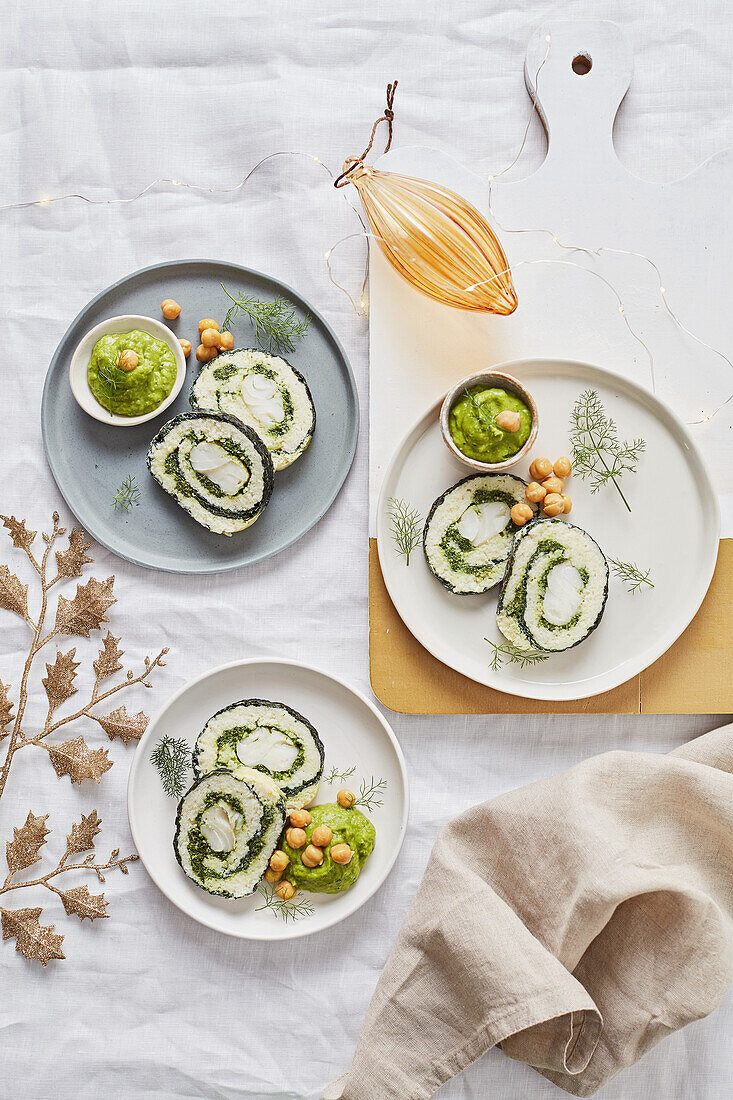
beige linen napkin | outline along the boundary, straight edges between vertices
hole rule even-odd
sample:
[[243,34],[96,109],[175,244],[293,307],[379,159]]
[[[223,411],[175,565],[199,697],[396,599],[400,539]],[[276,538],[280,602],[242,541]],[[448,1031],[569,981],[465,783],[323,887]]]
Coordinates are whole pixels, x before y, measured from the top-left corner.
[[567,1092],[587,1097],[672,1031],[711,1012],[722,999],[733,976],[733,728],[732,724],[704,736],[669,755],[617,752],[594,757],[561,775],[506,794],[460,815],[439,834],[422,883],[368,1008],[351,1071],[325,1089],[322,1100],[423,1100],[498,1042],[508,1056],[526,1062]]

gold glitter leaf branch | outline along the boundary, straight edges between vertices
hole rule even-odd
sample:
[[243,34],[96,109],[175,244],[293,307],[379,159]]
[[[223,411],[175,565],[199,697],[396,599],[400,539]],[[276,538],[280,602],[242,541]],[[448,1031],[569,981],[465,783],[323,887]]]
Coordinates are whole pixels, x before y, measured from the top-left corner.
[[[14,838],[6,844],[8,873],[0,889],[0,895],[31,887],[42,887],[58,896],[67,915],[76,916],[81,921],[108,917],[106,900],[103,893],[92,895],[85,884],[62,889],[55,880],[69,872],[93,872],[101,883],[105,882],[105,871],[118,868],[123,874],[128,874],[128,864],[140,858],[135,854],[120,858],[119,849],[114,849],[105,863],[98,862],[94,849],[96,836],[102,826],[97,810],[88,815],[82,815],[80,822],[72,824],[64,852],[53,869],[35,878],[16,881],[15,875],[42,860],[41,852],[50,831],[45,826],[48,815],[36,816],[30,810],[23,826],[14,828]],[[43,911],[40,907],[7,910],[0,905],[0,919],[3,939],[15,938],[17,951],[29,960],[35,960],[46,966],[50,960],[66,958],[61,948],[64,937],[55,932],[55,925],[42,926],[39,921]],[[82,861],[69,862],[71,855],[89,852]]]
[[[107,613],[116,600],[113,594],[114,576],[101,581],[93,577],[77,586],[73,596],[58,595],[53,628],[45,629],[49,613],[49,592],[56,584],[82,577],[85,567],[94,560],[87,554],[91,545],[83,529],[73,528],[63,549],[57,549],[58,540],[65,535],[55,512],[51,532],[40,534],[45,547],[40,558],[33,551],[39,532],[27,529],[26,520],[0,516],[15,549],[25,554],[40,583],[40,608],[36,619],[29,611],[28,586],[4,564],[0,564],[0,607],[23,618],[33,633],[21,677],[16,713],[7,686],[0,682],[0,741],[8,739],[0,775],[1,799],[16,752],[31,745],[45,750],[57,775],[78,784],[87,778],[96,782],[113,765],[104,748],[92,749],[80,734],[57,744],[48,742],[49,735],[85,716],[98,724],[110,740],[118,738],[126,745],[138,741],[148,724],[146,713],[129,714],[124,704],[103,715],[94,711],[98,704],[137,684],[151,688],[150,676],[156,668],[164,666],[165,647],[154,657],[146,656],[140,674],[128,669],[123,680],[102,691],[103,682],[123,670],[120,640],[107,631],[93,666],[95,678],[88,700],[73,712],[57,717],[57,711],[78,692],[75,681],[81,661],[76,659],[77,648],[56,651],[55,660],[46,662],[46,675],[41,680],[49,704],[43,728],[32,734],[24,728],[31,672],[36,655],[54,638],[61,636],[89,638],[107,622]],[[57,571],[50,577],[49,563],[53,552]]]

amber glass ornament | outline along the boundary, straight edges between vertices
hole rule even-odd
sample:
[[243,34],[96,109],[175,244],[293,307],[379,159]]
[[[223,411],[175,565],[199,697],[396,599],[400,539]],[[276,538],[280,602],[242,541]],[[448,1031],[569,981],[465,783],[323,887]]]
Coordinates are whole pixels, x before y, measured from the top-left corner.
[[384,254],[399,274],[425,295],[454,308],[508,315],[516,309],[518,302],[506,255],[491,228],[476,208],[456,193],[431,182],[376,169],[364,163],[380,122],[387,122],[389,129],[386,152],[392,141],[393,103],[397,85],[396,81],[387,87],[387,105],[383,115],[374,124],[369,142],[362,155],[348,158],[334,186],[354,185],[358,191],[373,234]]

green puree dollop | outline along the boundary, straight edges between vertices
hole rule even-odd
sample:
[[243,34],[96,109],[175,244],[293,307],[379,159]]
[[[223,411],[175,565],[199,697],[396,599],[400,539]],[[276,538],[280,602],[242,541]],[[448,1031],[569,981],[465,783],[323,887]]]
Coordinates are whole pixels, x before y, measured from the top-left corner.
[[[309,868],[303,865],[301,856],[306,846],[298,850],[290,848],[283,835],[279,846],[288,855],[290,862],[283,877],[288,880],[298,889],[313,892],[337,893],[348,889],[356,882],[365,861],[374,848],[375,838],[375,828],[371,821],[357,809],[345,809],[334,803],[318,805],[310,808],[312,822],[305,830],[309,844],[314,829],[320,825],[326,825],[331,828],[333,835],[331,843],[324,851],[324,861],[319,867]],[[349,863],[345,865],[336,864],[330,857],[330,847],[340,843],[347,843],[354,853]]]
[[[134,330],[129,332],[108,334],[97,341],[92,351],[88,369],[88,381],[95,398],[104,408],[117,415],[134,417],[152,411],[162,403],[171,391],[176,380],[177,366],[173,352],[167,344],[145,332]],[[140,362],[133,370],[126,372],[116,366],[120,353],[128,349],[137,353]]]
[[[497,387],[474,386],[459,397],[451,409],[449,416],[449,432],[456,446],[468,457],[478,461],[491,462],[500,462],[510,457],[521,449],[529,436],[532,423],[531,412],[525,403],[513,393]],[[504,410],[519,412],[520,416],[520,426],[517,432],[512,433],[501,429],[496,423],[496,416]]]

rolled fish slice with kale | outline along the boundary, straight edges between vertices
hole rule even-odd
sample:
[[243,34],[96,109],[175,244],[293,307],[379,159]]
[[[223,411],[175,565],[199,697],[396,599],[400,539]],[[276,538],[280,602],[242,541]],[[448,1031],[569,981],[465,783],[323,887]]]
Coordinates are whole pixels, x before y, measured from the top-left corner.
[[194,408],[216,409],[234,416],[252,428],[260,437],[270,452],[275,472],[284,469],[302,455],[311,441],[315,428],[316,412],[308,386],[302,375],[281,357],[266,354],[256,349],[245,349],[223,354],[202,367],[191,389],[190,402]]
[[316,795],[323,770],[324,748],[317,731],[306,718],[285,704],[261,699],[245,699],[221,709],[209,719],[197,740],[193,758],[194,771],[200,775],[223,767],[238,777],[252,767],[271,777],[280,789],[289,809],[300,808],[311,802]]
[[174,840],[175,855],[185,874],[197,885],[209,893],[228,898],[240,898],[251,894],[267,868],[269,860],[277,845],[285,820],[285,807],[279,788],[269,777],[253,769],[243,769],[238,779],[227,771],[214,772],[195,781],[179,803]]
[[148,468],[156,480],[194,520],[214,533],[230,536],[251,526],[259,517],[269,502],[273,486],[273,468],[269,453],[255,432],[232,416],[213,411],[186,413],[176,416],[162,427],[151,443],[147,457]]
[[542,519],[533,523],[521,532],[516,540],[497,608],[497,625],[507,639],[522,649],[530,647],[554,652],[567,650],[585,640],[599,624],[606,604],[609,572],[605,556],[596,542],[583,530],[560,519]]
[[424,530],[423,544],[428,566],[436,577],[452,592],[459,594],[485,593],[502,579],[517,530],[509,512],[516,503],[525,501],[526,482],[514,475],[502,474],[484,475],[470,475],[452,486],[435,501],[428,515]]

